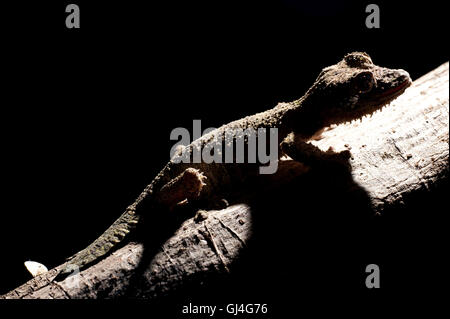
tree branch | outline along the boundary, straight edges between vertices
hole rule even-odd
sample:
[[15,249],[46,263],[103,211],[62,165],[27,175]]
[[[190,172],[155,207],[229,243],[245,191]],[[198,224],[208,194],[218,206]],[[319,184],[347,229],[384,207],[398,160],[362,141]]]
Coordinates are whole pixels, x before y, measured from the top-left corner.
[[[22,298],[99,298],[136,297],[150,299],[172,294],[178,288],[194,283],[198,284],[233,271],[233,265],[245,251],[251,250],[253,246],[249,243],[254,230],[257,206],[242,204],[253,202],[248,198],[254,198],[260,204],[266,193],[279,204],[285,199],[280,194],[272,195],[279,189],[292,188],[293,182],[299,190],[316,187],[310,181],[326,184],[334,182],[348,194],[347,211],[357,204],[356,198],[369,198],[363,205],[370,206],[371,213],[379,215],[393,207],[401,207],[412,195],[431,189],[440,182],[448,178],[449,166],[449,129],[448,62],[417,80],[403,95],[379,112],[358,122],[341,125],[325,132],[323,139],[313,143],[325,151],[330,145],[336,150],[351,149],[350,170],[347,177],[333,173],[321,178],[319,170],[311,169],[290,160],[281,160],[277,174],[261,176],[258,191],[251,189],[248,194],[243,194],[243,201],[220,211],[211,211],[205,220],[188,219],[161,245],[156,253],[151,253],[145,243],[132,242],[117,250],[105,259],[78,274],[59,283],[51,282],[61,266],[35,278],[1,297],[17,299]],[[264,232],[270,232],[277,220],[271,218]],[[327,199],[329,192],[325,188],[318,198]]]

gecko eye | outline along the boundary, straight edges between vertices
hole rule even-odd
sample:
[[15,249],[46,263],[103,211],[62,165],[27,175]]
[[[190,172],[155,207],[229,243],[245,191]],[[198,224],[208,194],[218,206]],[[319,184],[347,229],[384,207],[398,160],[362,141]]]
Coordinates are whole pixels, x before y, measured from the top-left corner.
[[372,90],[372,89],[375,84],[375,79],[372,73],[370,72],[363,72],[358,74],[354,80],[354,84],[355,88],[358,93],[366,93]]

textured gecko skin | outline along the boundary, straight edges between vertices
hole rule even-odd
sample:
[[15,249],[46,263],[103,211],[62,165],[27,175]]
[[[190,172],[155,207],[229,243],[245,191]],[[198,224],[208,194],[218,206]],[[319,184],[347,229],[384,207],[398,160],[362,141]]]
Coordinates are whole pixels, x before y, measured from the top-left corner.
[[[196,140],[186,147],[189,152],[214,141],[222,143],[224,131],[239,129],[278,128],[279,154],[284,154],[310,165],[323,153],[308,142],[326,127],[361,118],[378,110],[398,96],[412,83],[409,75],[405,70],[384,68],[373,64],[368,54],[361,52],[354,52],[346,55],[338,64],[324,68],[308,91],[298,100],[288,103],[280,103],[272,109],[231,122]],[[58,281],[64,279],[77,268],[82,268],[104,256],[139,222],[141,216],[152,212],[140,210],[144,201],[170,207],[186,201],[203,201],[203,203],[210,203],[231,190],[248,177],[258,174],[258,166],[246,164],[192,163],[176,163],[175,160],[180,154],[172,158],[135,201],[98,239],[67,262],[64,269],[54,278]]]

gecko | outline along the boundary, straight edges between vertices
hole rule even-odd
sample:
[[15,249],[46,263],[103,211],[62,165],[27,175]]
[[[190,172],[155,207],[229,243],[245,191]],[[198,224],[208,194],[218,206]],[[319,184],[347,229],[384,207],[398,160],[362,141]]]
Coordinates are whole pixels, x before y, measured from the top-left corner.
[[204,208],[212,207],[219,199],[223,198],[250,176],[258,175],[258,169],[253,165],[242,163],[227,164],[223,163],[185,163],[179,161],[179,156],[186,151],[192,153],[195,148],[200,149],[210,142],[222,143],[226,132],[240,129],[277,128],[278,136],[279,157],[286,155],[293,159],[312,166],[317,159],[333,156],[348,151],[336,152],[330,148],[326,153],[310,143],[327,127],[359,119],[380,109],[404,92],[412,83],[410,76],[405,70],[382,67],[374,64],[370,56],[364,52],[353,52],[346,55],[337,63],[322,70],[313,84],[300,99],[286,103],[278,103],[274,108],[226,124],[197,139],[174,155],[153,180],[115,222],[98,238],[94,242],[67,261],[63,268],[53,280],[59,281],[63,280],[77,269],[83,269],[105,256],[132,231],[145,215],[150,214],[152,209],[174,206],[189,202],[196,202]]

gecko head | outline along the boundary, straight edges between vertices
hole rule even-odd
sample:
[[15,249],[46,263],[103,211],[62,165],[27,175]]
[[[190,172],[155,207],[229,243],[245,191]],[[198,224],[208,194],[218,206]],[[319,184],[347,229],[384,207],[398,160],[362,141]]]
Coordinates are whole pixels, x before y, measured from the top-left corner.
[[380,109],[404,92],[405,89],[411,85],[411,79],[409,75],[406,71],[399,69],[391,69],[378,66],[373,64],[372,60],[368,54],[361,52],[355,52],[347,54],[339,63],[322,70],[313,86],[306,94],[306,98],[314,102],[312,103],[306,103],[314,106],[314,110],[310,110],[318,116],[320,121],[327,125],[337,124],[361,118],[374,112]]

